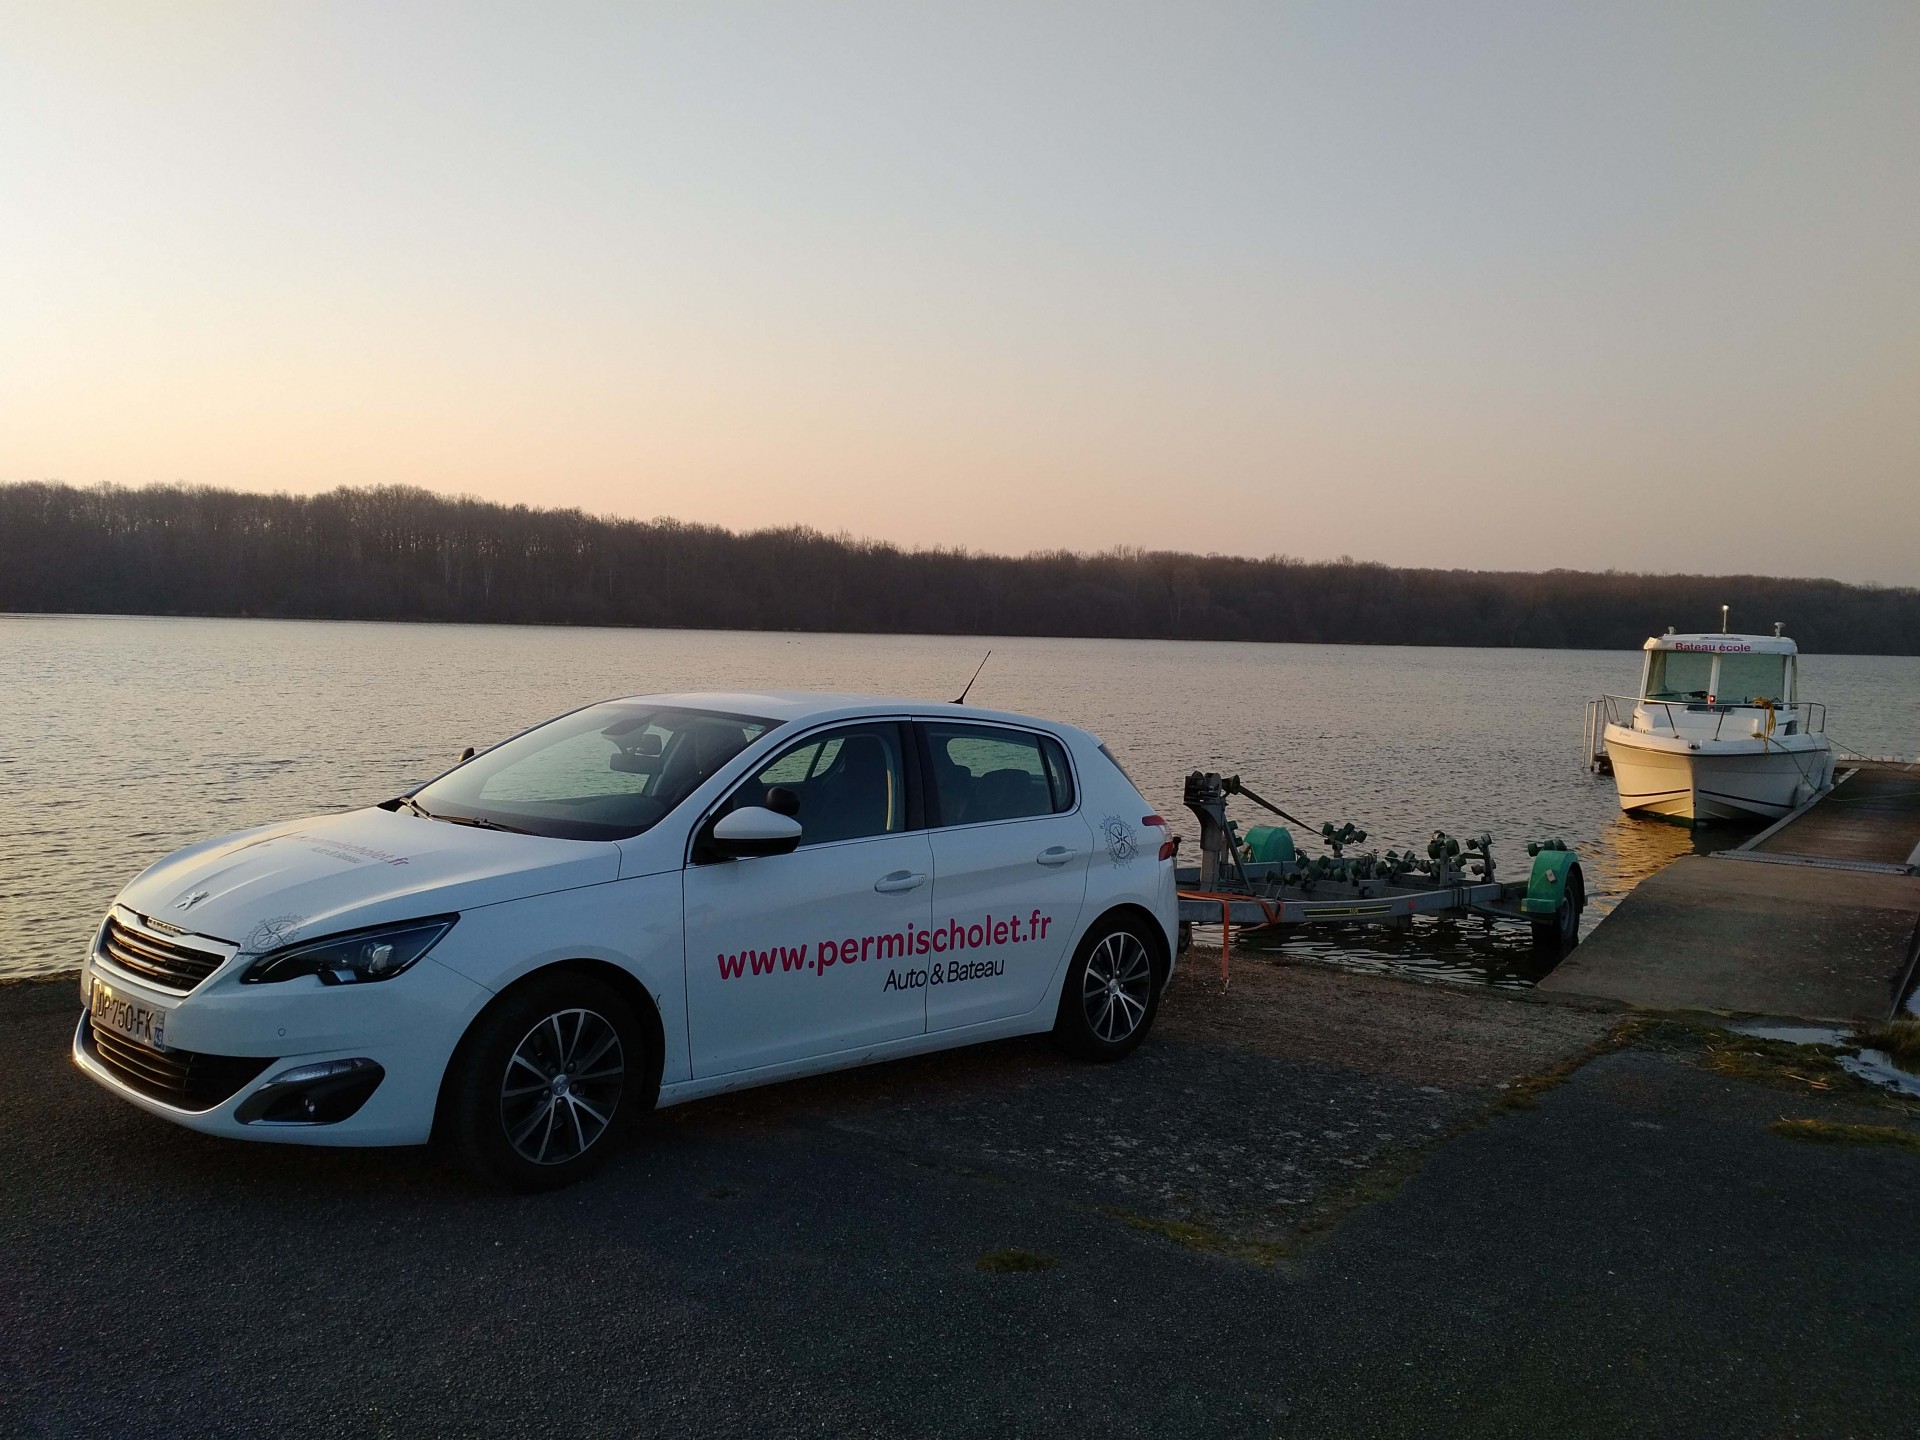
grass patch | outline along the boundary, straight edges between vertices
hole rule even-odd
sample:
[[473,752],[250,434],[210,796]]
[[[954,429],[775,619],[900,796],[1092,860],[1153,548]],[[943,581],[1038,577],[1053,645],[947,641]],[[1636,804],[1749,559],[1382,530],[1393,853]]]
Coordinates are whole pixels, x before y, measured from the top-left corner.
[[1104,1212],[1120,1220],[1131,1228],[1160,1236],[1195,1251],[1220,1255],[1262,1266],[1269,1266],[1287,1255],[1288,1247],[1282,1242],[1249,1239],[1231,1236],[1211,1227],[1188,1221],[1155,1217],[1108,1208]]
[[1598,1041],[1555,1065],[1547,1069],[1511,1082],[1502,1093],[1498,1105],[1504,1109],[1533,1108],[1540,1095],[1560,1085],[1597,1056],[1633,1043],[1647,1026],[1645,1020],[1633,1019],[1619,1023]]
[[1835,1048],[1821,1045],[1806,1045],[1716,1031],[1705,1040],[1705,1067],[1722,1077],[1805,1091],[1824,1092],[1853,1089],[1864,1085],[1839,1065]]
[[1858,1051],[1859,1039],[1838,1044],[1803,1044],[1735,1033],[1706,1018],[1681,1014],[1647,1016],[1633,1042],[1637,1049],[1670,1055],[1725,1078],[1761,1084],[1805,1095],[1817,1095],[1909,1114],[1920,1114],[1920,1110],[1888,1089],[1847,1070],[1839,1060]]
[[1920,1134],[1896,1126],[1833,1122],[1819,1119],[1783,1117],[1772,1122],[1768,1129],[1782,1137],[1810,1143],[1876,1145],[1889,1146],[1920,1155]]
[[1059,1263],[1056,1257],[1040,1252],[1014,1248],[986,1252],[975,1260],[974,1269],[994,1273],[1021,1273],[1045,1271],[1055,1268]]
[[1863,1046],[1885,1052],[1900,1068],[1911,1071],[1920,1071],[1920,1020],[1902,1018],[1892,1021],[1876,1029],[1855,1034],[1854,1039]]

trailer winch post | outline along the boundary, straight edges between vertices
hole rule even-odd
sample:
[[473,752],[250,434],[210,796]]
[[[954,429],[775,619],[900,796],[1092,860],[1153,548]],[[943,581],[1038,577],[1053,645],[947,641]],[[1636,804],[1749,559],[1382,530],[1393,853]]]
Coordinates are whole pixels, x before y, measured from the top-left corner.
[[[1217,772],[1190,772],[1183,787],[1183,802],[1200,822],[1201,885],[1204,892],[1217,892],[1229,887],[1236,893],[1208,895],[1220,903],[1222,935],[1221,948],[1221,976],[1223,993],[1230,983],[1231,906],[1235,899],[1247,899],[1248,879],[1240,858],[1234,824],[1226,816],[1227,796],[1241,793],[1290,820],[1278,808],[1246,791],[1236,776],[1222,778]],[[1263,899],[1259,905],[1269,924],[1277,923],[1279,916]]]

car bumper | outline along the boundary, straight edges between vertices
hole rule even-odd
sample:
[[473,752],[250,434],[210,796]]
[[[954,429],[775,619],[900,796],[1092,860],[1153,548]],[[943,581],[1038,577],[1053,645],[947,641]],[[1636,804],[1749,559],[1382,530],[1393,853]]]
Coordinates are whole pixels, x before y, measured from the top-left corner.
[[[206,1134],[266,1142],[334,1146],[415,1145],[429,1140],[442,1077],[459,1038],[491,992],[427,958],[398,978],[374,985],[329,987],[297,980],[271,986],[241,986],[217,976],[201,991],[182,996],[144,985],[89,959],[81,983],[86,995],[96,979],[136,1001],[166,1011],[165,1050],[156,1058],[251,1074],[228,1093],[187,1097],[155,1093],[140,1084],[142,1051],[126,1064],[127,1049],[100,1046],[84,1010],[76,1027],[71,1051],[77,1068],[114,1095],[158,1117]],[[320,1123],[242,1117],[257,1095],[283,1082],[289,1072],[346,1060],[371,1062],[380,1072],[370,1094],[346,1118]],[[352,1074],[372,1079],[373,1071],[364,1065]]]

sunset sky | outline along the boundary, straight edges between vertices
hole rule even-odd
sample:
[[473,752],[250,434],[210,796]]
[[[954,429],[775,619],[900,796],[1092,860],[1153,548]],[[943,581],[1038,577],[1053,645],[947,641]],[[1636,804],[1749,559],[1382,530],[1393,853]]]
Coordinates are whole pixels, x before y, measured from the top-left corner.
[[1920,4],[1215,4],[873,3],[126,5],[0,1],[0,481],[176,482],[299,492],[376,482],[747,528],[797,522],[905,543],[1013,551],[1122,545],[1456,566],[1753,571],[1920,585]]

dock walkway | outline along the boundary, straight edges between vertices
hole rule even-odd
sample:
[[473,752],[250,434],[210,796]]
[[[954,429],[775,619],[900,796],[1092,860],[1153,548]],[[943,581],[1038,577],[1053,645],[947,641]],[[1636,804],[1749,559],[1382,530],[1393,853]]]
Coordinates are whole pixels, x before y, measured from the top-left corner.
[[1920,766],[1860,765],[1836,789],[1734,852],[1682,858],[1639,885],[1539,987],[1542,992],[1610,999],[1642,1008],[1792,1017],[1851,1023],[1878,1023],[1894,1012],[1913,987],[1920,928]]
[[1825,798],[1756,838],[1751,846],[1733,854],[1848,862],[1920,870],[1920,765],[1860,764]]

